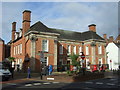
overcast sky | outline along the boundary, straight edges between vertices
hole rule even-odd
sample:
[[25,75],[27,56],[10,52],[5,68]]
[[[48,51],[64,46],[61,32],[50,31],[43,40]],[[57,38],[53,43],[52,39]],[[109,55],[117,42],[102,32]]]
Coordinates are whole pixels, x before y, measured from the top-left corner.
[[[96,24],[97,33],[102,36],[106,33],[109,36],[114,36],[114,38],[116,38],[118,34],[118,2],[2,2],[2,32],[0,32],[0,37],[5,40],[6,43],[10,41],[11,38],[12,22],[16,21],[17,23],[17,30],[20,28],[22,28],[22,12],[25,10],[29,10],[33,13],[31,13],[32,16],[31,21],[31,25],[32,25],[38,21],[40,21],[47,26],[51,28],[55,28],[59,29],[70,30],[79,32],[83,32],[88,31],[88,25],[92,24]],[[1,14],[0,16],[1,18]]]

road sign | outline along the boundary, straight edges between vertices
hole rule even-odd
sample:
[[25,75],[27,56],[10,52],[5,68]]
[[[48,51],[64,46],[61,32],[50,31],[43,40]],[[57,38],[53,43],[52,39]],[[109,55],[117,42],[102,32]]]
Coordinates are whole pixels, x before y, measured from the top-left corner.
[[85,56],[82,52],[81,58],[84,59],[85,57]]

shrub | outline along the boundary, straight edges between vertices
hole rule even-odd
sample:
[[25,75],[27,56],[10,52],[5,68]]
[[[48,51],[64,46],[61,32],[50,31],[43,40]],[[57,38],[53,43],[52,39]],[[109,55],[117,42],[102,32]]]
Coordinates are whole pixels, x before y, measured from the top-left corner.
[[73,75],[74,71],[67,71],[68,76],[69,75]]

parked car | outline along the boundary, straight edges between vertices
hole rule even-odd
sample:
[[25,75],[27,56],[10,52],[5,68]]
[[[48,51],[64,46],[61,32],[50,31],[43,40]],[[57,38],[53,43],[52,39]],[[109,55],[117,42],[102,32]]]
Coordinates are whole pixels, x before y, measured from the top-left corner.
[[11,78],[11,73],[8,68],[4,67],[1,63],[0,66],[0,80],[4,81],[5,80],[9,80],[10,76]]

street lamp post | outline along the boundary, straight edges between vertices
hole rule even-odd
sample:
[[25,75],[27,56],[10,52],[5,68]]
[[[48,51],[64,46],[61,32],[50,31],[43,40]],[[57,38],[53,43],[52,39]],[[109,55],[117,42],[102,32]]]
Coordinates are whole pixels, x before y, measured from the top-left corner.
[[85,56],[83,52],[81,52],[82,64],[83,75],[85,75],[85,59],[84,61],[85,57]]
[[39,51],[40,53],[40,73],[41,81],[43,78],[42,71],[44,59],[44,51]]

